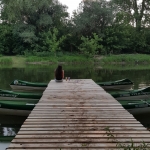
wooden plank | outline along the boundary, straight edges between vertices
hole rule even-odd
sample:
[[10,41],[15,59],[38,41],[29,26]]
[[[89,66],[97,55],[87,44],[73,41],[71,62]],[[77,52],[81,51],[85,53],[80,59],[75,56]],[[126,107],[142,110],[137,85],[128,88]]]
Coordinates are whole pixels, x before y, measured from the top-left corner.
[[[107,109],[105,110],[114,109],[118,109],[116,108],[120,109],[121,108],[125,110],[124,108],[120,106],[114,106],[116,107],[111,106],[109,107],[105,106],[107,107],[102,107],[102,108],[94,106],[96,107],[93,107],[95,108],[89,106],[85,107],[80,105],[81,106],[74,106],[70,107],[72,106],[68,107],[70,106],[66,106],[63,108],[68,109],[68,108],[71,109],[69,108],[76,109],[74,108],[83,109],[88,109],[86,110],[91,109],[96,109],[94,108],[100,109]],[[48,109],[53,108],[57,108],[58,109],[63,107],[59,106],[55,105],[51,106],[38,106],[38,105],[34,108],[41,108],[46,109],[47,108]],[[127,110],[126,109],[126,111],[127,111]]]
[[[55,109],[56,108],[52,109],[46,109],[40,108],[42,109],[38,108],[40,109],[33,109],[32,111],[33,115],[35,113],[42,113],[40,114],[45,113],[57,114],[62,113],[80,113],[84,111],[81,109],[65,109],[67,108]],[[113,110],[115,109],[108,109],[110,108],[104,109],[99,108],[97,109],[90,109],[84,110],[85,112],[90,114],[91,112],[91,114],[94,113],[104,113],[109,111],[109,113],[113,112],[124,113],[129,113],[128,111],[124,111],[126,110],[121,108],[117,109]]]
[[123,118],[117,119],[119,118],[115,119],[110,118],[112,119],[104,119],[106,118],[102,119],[81,119],[83,120],[79,119],[65,119],[67,120],[61,119],[54,119],[56,118],[52,119],[32,119],[28,118],[24,123],[37,123],[35,124],[42,123],[40,124],[45,123],[84,123],[82,124],[87,123],[92,123],[90,122],[94,123],[93,122],[99,123],[103,122],[104,123],[109,123],[107,124],[112,123],[128,123],[126,124],[131,123],[139,123],[139,121],[131,119],[121,119]]
[[93,103],[86,103],[82,102],[78,103],[73,103],[72,105],[72,102],[69,102],[65,103],[64,101],[64,104],[62,100],[62,103],[56,103],[52,102],[46,103],[39,103],[35,105],[38,106],[43,106],[41,107],[45,106],[49,107],[47,106],[61,106],[65,107],[69,105],[71,107],[82,107],[80,106],[85,107],[103,107],[101,108],[106,107],[115,107],[113,108],[118,107],[120,107],[118,108],[122,107],[122,105],[118,103],[119,104],[104,104],[100,103],[102,104],[97,103],[91,104]]
[[[93,148],[97,147],[98,148],[116,148],[116,143],[89,143],[91,142],[85,143],[70,143],[64,142],[66,143],[47,143],[49,144],[45,143],[39,143],[41,144],[35,143],[31,144],[29,143],[25,144],[27,143],[17,144],[10,144],[9,148],[15,148],[13,147],[18,148],[40,148],[38,147],[43,148],[57,148],[61,149],[66,148],[80,148],[84,147],[88,148],[92,147]],[[141,144],[139,143],[133,143],[138,146],[139,145]],[[150,147],[149,144],[148,147]]]
[[[41,116],[43,117],[39,116],[35,116],[31,117],[33,116],[30,117],[30,114],[28,118],[33,119],[57,119],[55,118],[60,119],[86,119],[87,118],[87,114],[86,116],[76,116],[78,117],[74,116],[66,116],[62,117],[56,116],[46,116],[48,117]],[[90,116],[90,118],[88,115],[89,120],[90,119],[94,119],[99,118],[100,119],[105,118],[109,119],[112,118],[116,119],[114,118],[133,118],[134,120],[134,117],[132,116],[116,116],[116,115],[109,117],[108,118],[106,114],[105,116],[97,116],[99,117],[94,116]]]
[[[80,115],[84,116],[85,115],[93,115],[91,116],[95,115],[96,116],[100,115],[100,112],[95,113],[97,112],[85,112],[87,111],[83,112],[76,112],[78,113],[70,112],[54,112],[56,113],[52,112],[53,113],[46,111],[45,113],[44,109],[41,113],[37,111],[38,112],[34,112],[30,114],[30,118],[32,116],[44,116],[42,115],[49,116],[53,116],[60,115],[58,116],[70,115],[79,116]],[[115,112],[116,111],[109,111],[109,113],[111,113],[110,117],[112,115],[118,115],[119,111]],[[127,115],[127,116],[131,114],[127,112],[126,113],[122,112],[121,111],[119,115],[123,115],[123,116]],[[109,114],[108,113],[108,112],[104,111],[101,112]]]
[[59,127],[78,127],[76,126],[81,127],[107,127],[109,124],[109,127],[115,127],[113,126],[117,127],[119,126],[130,127],[144,127],[140,124],[135,123],[137,124],[110,124],[104,123],[106,124],[102,123],[100,124],[47,124],[43,125],[39,124],[33,125],[24,125],[23,123],[22,127],[25,128],[44,128]]
[[111,105],[116,104],[120,104],[121,105],[117,100],[107,99],[85,99],[84,101],[81,99],[72,99],[74,98],[70,99],[66,99],[68,98],[62,100],[60,99],[55,99],[57,98],[53,99],[54,98],[48,99],[43,98],[37,103],[47,103],[51,102],[55,103],[53,102],[60,103],[65,103],[69,102],[74,101],[74,103],[91,103],[89,104],[93,103],[106,104],[111,104],[109,105],[113,104]]
[[[35,137],[34,139],[33,137],[31,138],[23,139],[19,138],[19,139],[17,138],[13,140],[12,139],[12,143],[21,143],[19,142],[24,143],[66,143],[64,142],[71,143],[77,143],[88,142],[99,143],[103,142],[108,143],[106,142],[110,143],[110,142],[115,140],[116,141],[117,139],[118,143],[120,142],[124,143],[129,142],[131,142],[131,140],[127,139],[127,137],[123,137],[111,138],[108,139],[108,137],[96,138],[93,137],[91,140],[90,136],[88,139],[87,137],[85,138],[78,137],[74,138],[66,137],[68,138],[61,138],[63,137],[57,138],[42,138],[44,137],[39,138]],[[132,142],[136,143],[134,142],[142,143],[143,141],[146,142],[150,143],[149,139],[147,138],[141,138],[143,139],[139,138],[133,137],[132,138]]]
[[[80,131],[74,130],[76,131],[65,131],[65,129],[62,133],[62,131],[35,131],[37,132],[33,131],[19,131],[17,135],[16,134],[16,138],[25,138],[34,136],[41,137],[50,138],[53,134],[53,137],[52,138],[56,136],[58,137],[63,136],[68,137],[72,135],[72,137],[98,137],[102,138],[104,134],[105,138],[106,137],[108,136],[106,131],[104,127],[103,130],[97,131],[93,130],[83,131],[82,132]],[[130,136],[137,137],[135,136],[140,137],[148,137],[150,136],[150,132],[149,132],[145,129],[141,130],[130,130],[130,135],[128,130],[112,130],[109,132],[114,134],[114,136],[125,137],[123,136],[130,137]]]
[[[97,114],[92,114],[94,115],[90,114],[91,115],[86,114],[82,113],[84,114],[80,113],[82,114],[58,114],[60,115],[54,114],[37,114],[39,115],[34,114],[30,114],[29,117],[34,117],[41,118],[39,117],[43,118],[41,117],[54,118],[59,118],[57,117],[62,118],[67,118],[65,117],[70,118],[84,118],[82,117],[87,118],[88,115],[88,118],[98,117],[97,118],[100,116]],[[120,114],[117,116],[126,117],[130,117],[130,114]],[[110,118],[115,116],[119,113],[114,114],[116,113],[111,113],[113,114],[109,115]],[[103,115],[103,117],[107,116],[107,114],[103,114],[102,116],[101,114],[101,118]]]
[[[78,115],[82,115],[84,112],[84,115],[93,115],[91,116],[95,115],[96,115],[96,116],[101,114],[102,113],[106,113],[107,109],[106,111],[98,112],[85,112],[87,111],[81,112],[67,112],[69,111],[65,112],[67,111],[61,112],[53,111],[55,112],[51,111],[49,113],[47,109],[47,111],[44,111],[44,109],[39,112],[40,111],[33,111],[30,115],[30,116],[33,115],[72,115],[76,114],[76,117]],[[123,111],[120,111],[120,115],[122,114],[125,115],[129,115],[127,114],[131,115],[130,114],[129,112],[123,113]],[[108,112],[114,114],[118,115],[119,111],[114,112],[116,111],[110,111]]]
[[77,112],[75,111],[79,112],[84,109],[90,112],[95,110],[96,111],[100,110],[103,111],[110,111],[110,112],[114,110],[119,111],[121,111],[128,112],[128,111],[121,107],[119,108],[120,107],[115,108],[117,107],[113,108],[115,107],[108,107],[110,108],[104,107],[106,108],[102,107],[104,108],[96,108],[95,106],[94,110],[92,107],[57,107],[49,109],[51,108],[49,107],[36,107],[32,110],[35,111],[39,111],[40,112],[44,110],[45,112],[48,111],[54,111],[54,112],[58,110],[66,111],[70,112],[72,109],[72,112]]
[[39,103],[46,103],[53,102],[60,103],[58,102],[63,103],[67,103],[73,101],[75,103],[86,103],[84,104],[88,103],[92,104],[92,102],[94,103],[103,104],[107,104],[111,105],[115,104],[119,104],[121,105],[117,100],[108,98],[103,98],[99,97],[99,99],[95,99],[95,98],[90,99],[90,97],[89,97],[85,99],[84,97],[84,102],[82,98],[77,98],[79,99],[72,97],[74,98],[69,98],[67,97],[63,99],[62,100],[55,97],[56,98],[51,98],[49,97],[45,98],[41,97],[43,98],[39,100]]
[[[38,150],[47,150],[47,148],[38,148],[39,149],[35,148]],[[79,149],[85,150],[89,150],[89,148],[82,147],[82,148]],[[48,148],[50,150],[58,150],[58,148]],[[90,148],[90,150],[99,150],[99,148]],[[71,148],[71,150],[80,150],[77,148]],[[63,148],[63,150],[70,150],[70,148]],[[13,149],[11,148],[7,148],[7,150],[14,150],[14,147]],[[24,150],[21,148],[22,149],[18,148],[17,148],[17,150]],[[110,150],[110,148],[105,148],[105,149],[106,150]],[[117,148],[113,149],[115,148],[112,149],[115,150],[120,150]],[[29,148],[28,148],[28,150],[34,150]],[[101,150],[105,150],[103,149],[101,149]]]
[[65,91],[67,92],[61,91],[52,91],[48,92],[44,92],[42,96],[42,98],[49,99],[47,98],[54,99],[52,98],[63,99],[68,99],[66,98],[70,99],[68,98],[73,99],[86,99],[84,100],[89,99],[108,99],[115,100],[111,95],[107,93],[94,91],[79,92]]
[[[21,128],[20,131],[58,131],[56,130],[61,131],[76,131],[74,130],[83,131],[94,130],[98,131],[100,130],[104,130],[104,128],[109,127],[110,130],[129,130],[127,131],[131,130],[135,130],[135,126],[128,126],[130,127],[124,126],[109,126],[93,127],[79,127],[78,125],[73,127],[68,126],[66,127],[67,126],[61,127],[51,127],[45,128],[47,127],[43,128],[42,127],[40,128],[41,127],[37,128],[39,127],[35,128]],[[143,130],[143,127],[136,127],[136,130]]]
[[[22,139],[45,139],[43,140],[48,139],[69,139],[80,138],[80,140],[83,138],[102,139],[100,140],[106,139],[103,141],[107,142],[105,141],[108,140],[108,136],[105,132],[105,134],[95,134],[97,135],[93,134],[59,134],[51,135],[53,134],[49,135],[39,135],[35,134],[29,135],[17,135],[13,141],[14,142],[16,142]],[[150,138],[149,134],[130,134],[132,135],[122,133],[120,134],[114,134],[115,139],[116,138],[122,139],[126,139],[130,140],[128,139],[129,137],[131,141],[131,138],[138,139],[142,141],[141,139],[144,138],[144,139],[148,139]]]
[[[59,121],[46,121],[48,120],[40,121],[41,120],[36,121],[32,120],[34,121],[30,121],[26,120],[23,124],[24,125],[31,125],[29,124],[33,125],[42,124],[40,125],[45,124],[61,124],[59,123],[63,124],[84,124],[82,125],[87,124],[100,124],[101,122],[101,121],[82,121],[82,123],[81,122],[80,120],[76,121],[70,121],[66,120],[62,121],[58,120]],[[102,124],[103,123],[107,123],[107,125],[115,123],[114,124],[120,123],[123,124],[135,124],[135,123],[139,124],[139,122],[134,120],[132,121],[127,121],[123,120],[125,121],[118,121],[120,122],[114,121],[102,121]]]

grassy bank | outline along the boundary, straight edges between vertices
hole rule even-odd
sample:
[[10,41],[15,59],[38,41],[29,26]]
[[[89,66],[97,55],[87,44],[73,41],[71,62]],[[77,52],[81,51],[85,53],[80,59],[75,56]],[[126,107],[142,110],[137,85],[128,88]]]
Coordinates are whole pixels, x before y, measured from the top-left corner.
[[51,56],[47,57],[31,56],[27,57],[26,60],[27,63],[50,63],[52,64],[62,62],[60,63],[65,63],[69,64],[72,63],[74,64],[91,63],[93,62],[93,59],[89,58],[84,57],[86,56],[80,55],[73,55],[67,56],[69,55],[64,55],[59,57]]
[[82,55],[64,55],[62,56],[0,56],[0,66],[4,66],[4,65],[8,67],[8,66],[11,67],[23,67],[27,64],[59,64],[57,63],[64,64],[72,64],[76,65],[87,64],[94,64],[94,59],[92,58],[88,58]]
[[0,65],[2,66],[17,67],[24,67],[25,66],[26,58],[23,56],[1,56],[0,59]]
[[132,65],[134,69],[135,64],[136,65],[142,65],[146,67],[145,64],[149,64],[150,62],[150,57],[149,55],[139,54],[128,54],[118,55],[102,56],[98,56],[94,58],[88,58],[83,55],[75,54],[66,54],[64,55],[56,56],[52,55],[42,56],[30,56],[32,55],[26,56],[0,56],[0,64],[2,65],[6,64],[4,65],[22,66],[28,63],[33,64],[54,64],[58,63],[67,64],[74,64],[78,65],[83,64],[95,64],[103,66],[112,66],[114,67],[118,65],[123,65],[127,67],[128,68],[133,68],[129,65]]
[[101,61],[105,64],[149,64],[150,62],[150,55],[142,54],[123,54],[121,55],[111,55],[103,57]]

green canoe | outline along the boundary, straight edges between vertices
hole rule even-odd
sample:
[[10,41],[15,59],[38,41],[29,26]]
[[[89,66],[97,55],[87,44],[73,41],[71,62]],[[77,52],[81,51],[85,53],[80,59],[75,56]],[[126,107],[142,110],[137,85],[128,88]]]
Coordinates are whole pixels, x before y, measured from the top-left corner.
[[123,79],[119,80],[106,82],[98,82],[96,83],[105,89],[123,89],[121,90],[130,89],[132,87],[133,83],[131,80],[127,79]]
[[148,87],[144,88],[135,90],[126,91],[118,92],[110,92],[110,93],[115,99],[120,100],[129,100],[127,99],[131,100],[132,98],[132,100],[143,99],[149,99],[150,97],[150,87]]
[[27,93],[23,92],[17,92],[6,90],[4,90],[0,89],[0,100],[6,100],[4,99],[9,100],[7,99],[12,100],[37,100],[38,99],[39,100],[42,96],[42,94],[41,93],[37,94],[39,93],[35,93],[25,92]]
[[12,100],[14,101],[10,100],[0,100],[0,114],[9,115],[25,116],[28,116],[32,109],[35,107],[36,103],[29,103],[22,101]]
[[135,115],[136,114],[149,113],[150,111],[150,99],[148,100],[142,100],[138,99],[140,100],[118,100],[119,103],[132,114]]
[[28,90],[31,91],[29,90],[36,91],[44,91],[46,88],[48,84],[47,83],[43,83],[31,82],[19,80],[15,80],[11,82],[10,85],[13,90],[24,90],[24,91]]
[[[48,83],[44,83],[32,82],[19,80],[15,79],[17,80],[13,80],[10,84],[11,88],[14,90],[18,91],[18,90],[22,91],[22,90],[26,91],[30,91],[30,90],[34,91],[38,90],[39,91],[44,91],[48,85]],[[101,86],[105,89],[130,89],[132,87],[133,83],[131,80],[127,79],[123,79],[119,80],[106,82],[97,82],[97,84]]]
[[11,142],[13,140],[15,136],[0,136],[0,142]]

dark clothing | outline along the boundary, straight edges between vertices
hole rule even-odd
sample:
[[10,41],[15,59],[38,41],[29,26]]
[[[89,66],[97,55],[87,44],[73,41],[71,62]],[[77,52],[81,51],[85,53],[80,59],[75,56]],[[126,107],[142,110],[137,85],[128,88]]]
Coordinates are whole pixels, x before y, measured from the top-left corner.
[[55,72],[56,81],[57,80],[62,80],[63,76],[61,75],[63,74],[62,71],[60,73],[57,69]]

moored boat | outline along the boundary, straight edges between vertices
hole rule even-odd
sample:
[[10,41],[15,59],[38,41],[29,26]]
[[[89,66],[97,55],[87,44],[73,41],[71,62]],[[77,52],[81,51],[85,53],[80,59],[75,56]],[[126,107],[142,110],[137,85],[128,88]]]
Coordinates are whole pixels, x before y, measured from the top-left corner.
[[145,113],[149,113],[150,111],[150,99],[148,100],[142,100],[138,99],[140,100],[118,100],[119,103],[132,114],[135,115]]
[[109,89],[107,90],[112,89],[122,89],[120,90],[130,89],[132,87],[133,83],[132,81],[126,78],[127,79],[116,80],[116,81],[102,82],[98,82],[96,83],[105,89]]
[[0,100],[9,100],[7,99],[12,100],[39,100],[42,96],[42,94],[41,93],[37,93],[23,92],[17,92],[6,90],[4,90],[0,89]]
[[0,136],[0,142],[11,142],[13,140],[15,136]]
[[27,91],[31,91],[29,90],[34,91],[44,91],[46,88],[48,84],[47,83],[43,83],[31,82],[19,80],[15,80],[10,83],[10,87],[14,90],[15,90],[19,91],[17,90],[23,91],[21,90]]
[[144,88],[135,90],[126,91],[116,92],[110,92],[110,93],[115,99],[120,100],[129,100],[127,99],[131,100],[132,98],[132,100],[143,99],[149,99],[150,97],[150,87],[148,87]]
[[5,100],[0,100],[0,114],[9,115],[24,116],[28,116],[33,108],[35,107],[36,103],[28,103],[23,101],[19,101]]
[[[10,84],[10,86],[13,90],[18,91],[23,91],[21,90],[28,91],[44,91],[48,85],[48,83],[44,83],[32,82],[20,80],[13,80]],[[122,90],[126,89],[130,89],[132,87],[133,83],[131,80],[125,78],[125,79],[118,80],[114,81],[104,82],[96,82],[97,84],[101,86],[105,89],[122,89]]]

